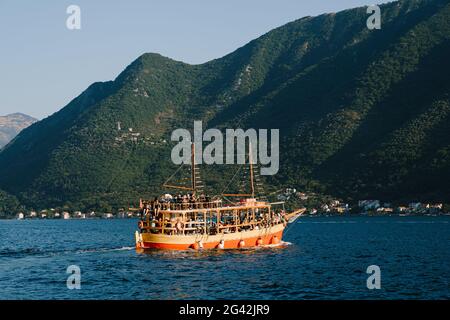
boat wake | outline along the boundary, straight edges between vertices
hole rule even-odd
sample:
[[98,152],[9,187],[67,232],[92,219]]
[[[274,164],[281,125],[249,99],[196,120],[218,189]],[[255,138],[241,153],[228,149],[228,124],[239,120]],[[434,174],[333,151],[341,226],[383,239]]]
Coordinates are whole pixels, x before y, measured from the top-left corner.
[[312,221],[302,220],[304,221],[299,221],[296,223],[311,224],[352,224],[359,223],[359,221],[339,221],[335,220],[329,221]]
[[273,248],[284,247],[292,245],[292,243],[291,242],[281,241],[280,243],[276,244],[272,244],[264,245],[260,247],[256,247],[259,248]]
[[135,250],[135,247],[121,247],[119,248],[99,248],[87,249],[77,250],[76,252],[77,254],[90,253],[102,253],[107,252],[122,251],[126,251]]
[[33,256],[51,256],[69,254],[75,254],[98,253],[102,253],[118,251],[127,251],[136,249],[134,247],[123,246],[125,247],[111,248],[98,248],[86,249],[64,250],[47,250],[39,248],[8,249],[6,248],[0,250],[0,257],[7,258],[21,258]]
[[32,248],[14,249],[6,248],[1,250],[0,251],[0,257],[5,257],[16,258],[26,256],[32,256],[44,254],[47,254],[48,252],[44,250],[42,250],[38,248]]
[[[248,251],[261,250],[273,248],[281,248],[286,247],[292,245],[292,243],[290,242],[281,241],[280,243],[276,244],[269,244],[257,246],[240,248],[227,249],[223,249],[220,251]],[[215,250],[219,250],[217,249],[212,249]]]

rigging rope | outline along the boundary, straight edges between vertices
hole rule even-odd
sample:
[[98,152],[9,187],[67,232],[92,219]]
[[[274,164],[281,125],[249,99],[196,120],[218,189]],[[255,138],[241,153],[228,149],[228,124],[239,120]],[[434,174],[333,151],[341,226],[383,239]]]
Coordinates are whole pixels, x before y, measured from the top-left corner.
[[235,173],[230,181],[225,187],[222,191],[221,193],[222,195],[225,191],[230,185],[233,181],[237,175],[241,170],[243,166],[242,164],[237,171]]
[[184,164],[181,164],[177,170],[165,181],[163,185],[166,185],[168,181],[174,177],[182,167]]

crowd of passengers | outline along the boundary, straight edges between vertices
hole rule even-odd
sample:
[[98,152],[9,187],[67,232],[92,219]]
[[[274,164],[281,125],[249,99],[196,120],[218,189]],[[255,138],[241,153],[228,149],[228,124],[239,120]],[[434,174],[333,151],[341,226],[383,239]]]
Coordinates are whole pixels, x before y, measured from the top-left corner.
[[157,211],[148,210],[146,216],[149,222],[148,229],[141,230],[144,232],[163,233],[173,235],[177,235],[206,234],[213,235],[219,233],[226,233],[255,230],[272,226],[277,224],[286,222],[284,210],[278,213],[272,212],[272,214],[257,212],[254,222],[249,217],[242,213],[238,221],[234,221],[232,216],[223,215],[220,221],[216,222],[215,219],[207,219],[205,229],[205,224],[202,218],[196,220],[192,218],[188,218],[185,222],[180,218],[165,216]]
[[212,201],[210,197],[204,194],[197,195],[189,193],[183,195],[179,194],[174,196],[167,194],[159,198],[155,197],[152,201],[143,203],[144,211],[144,215],[150,212],[153,213],[158,213],[159,210],[178,210],[199,209],[216,207],[221,201]]

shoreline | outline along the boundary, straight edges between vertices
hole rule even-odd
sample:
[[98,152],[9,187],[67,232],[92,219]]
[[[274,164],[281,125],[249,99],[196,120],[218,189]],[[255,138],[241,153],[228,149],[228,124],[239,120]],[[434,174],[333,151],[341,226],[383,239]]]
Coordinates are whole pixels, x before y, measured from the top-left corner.
[[[300,218],[365,218],[388,217],[400,217],[404,218],[413,217],[425,217],[429,218],[442,217],[450,217],[450,213],[442,213],[438,214],[381,214],[338,214],[334,215],[326,214],[318,214],[312,215],[306,214],[299,217]],[[72,218],[68,219],[58,218],[27,218],[19,219],[15,217],[1,217],[0,221],[5,220],[30,221],[37,220],[41,221],[50,220],[73,221],[96,220],[139,220],[139,217],[135,217],[123,218],[119,217],[107,218],[98,217],[90,218]]]

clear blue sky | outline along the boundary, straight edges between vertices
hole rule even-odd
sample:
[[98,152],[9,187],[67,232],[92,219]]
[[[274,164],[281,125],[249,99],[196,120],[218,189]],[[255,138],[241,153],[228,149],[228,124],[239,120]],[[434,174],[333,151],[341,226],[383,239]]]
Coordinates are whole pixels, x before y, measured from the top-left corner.
[[[0,115],[16,112],[22,112],[41,119],[59,110],[94,82],[112,80],[131,62],[144,52],[156,52],[174,59],[196,64],[221,57],[274,28],[304,16],[338,11],[349,8],[373,4],[371,0],[192,0],[131,0],[127,1],[87,0],[46,0],[36,1],[14,0],[0,0]],[[66,9],[71,3],[81,7],[81,30],[67,30],[66,25]]]

